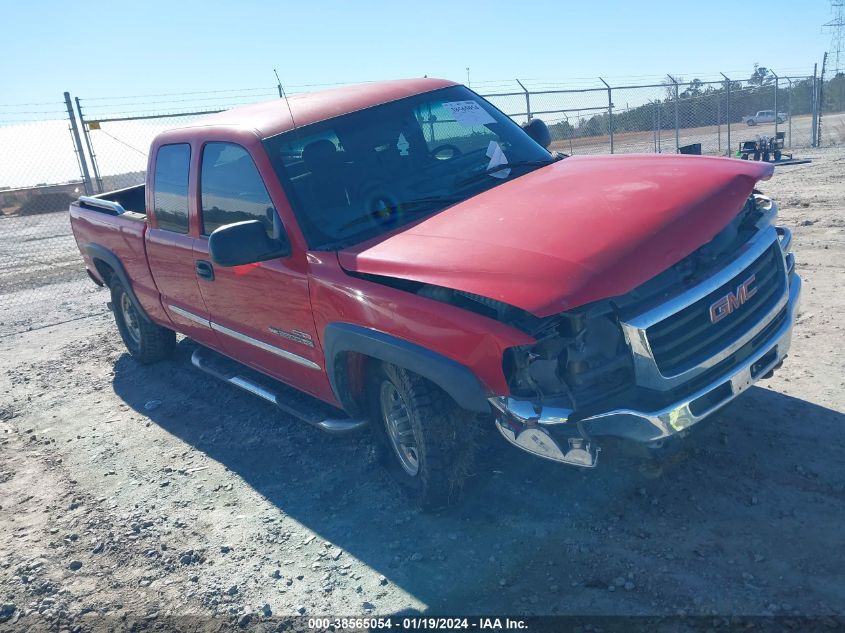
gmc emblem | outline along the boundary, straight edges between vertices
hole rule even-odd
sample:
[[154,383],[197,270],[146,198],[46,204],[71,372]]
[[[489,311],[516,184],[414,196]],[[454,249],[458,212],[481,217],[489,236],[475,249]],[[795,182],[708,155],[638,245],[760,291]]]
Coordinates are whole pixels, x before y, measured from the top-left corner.
[[726,317],[747,302],[757,292],[757,288],[753,288],[752,285],[755,280],[754,274],[737,287],[736,293],[730,292],[710,305],[709,309],[710,319],[712,323],[716,323]]

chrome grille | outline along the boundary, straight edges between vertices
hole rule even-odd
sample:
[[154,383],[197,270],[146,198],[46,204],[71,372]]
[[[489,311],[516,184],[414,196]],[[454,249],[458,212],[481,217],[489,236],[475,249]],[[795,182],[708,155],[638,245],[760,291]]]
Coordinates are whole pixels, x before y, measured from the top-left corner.
[[[649,327],[646,334],[657,367],[664,376],[676,375],[694,367],[729,346],[756,324],[774,307],[784,294],[786,285],[782,253],[776,241],[749,266],[715,291],[667,318]],[[738,286],[751,276],[755,276],[754,286],[757,290],[743,305],[716,323],[711,323],[709,306],[730,292],[736,292]]]

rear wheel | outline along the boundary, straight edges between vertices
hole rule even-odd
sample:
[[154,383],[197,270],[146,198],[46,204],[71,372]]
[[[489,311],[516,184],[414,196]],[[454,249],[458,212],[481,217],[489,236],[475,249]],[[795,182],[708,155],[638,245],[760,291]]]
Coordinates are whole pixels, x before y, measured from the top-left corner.
[[120,280],[113,277],[110,287],[113,312],[118,329],[122,339],[130,354],[141,363],[147,364],[162,360],[170,356],[175,346],[176,336],[174,331],[159,326],[149,321],[142,315],[141,311]]
[[414,503],[424,510],[433,510],[447,506],[460,498],[466,477],[472,470],[476,456],[479,431],[476,417],[460,409],[451,398],[434,384],[418,375],[401,368],[386,364],[379,369],[370,384],[371,406],[376,423],[373,425],[379,438],[381,460]]

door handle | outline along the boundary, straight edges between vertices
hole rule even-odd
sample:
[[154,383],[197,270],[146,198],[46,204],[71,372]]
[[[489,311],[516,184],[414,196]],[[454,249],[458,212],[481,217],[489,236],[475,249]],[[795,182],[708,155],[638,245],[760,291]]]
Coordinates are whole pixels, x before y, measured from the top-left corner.
[[204,279],[209,280],[214,280],[214,271],[211,263],[207,261],[203,260],[197,260],[195,263],[195,269],[198,276]]

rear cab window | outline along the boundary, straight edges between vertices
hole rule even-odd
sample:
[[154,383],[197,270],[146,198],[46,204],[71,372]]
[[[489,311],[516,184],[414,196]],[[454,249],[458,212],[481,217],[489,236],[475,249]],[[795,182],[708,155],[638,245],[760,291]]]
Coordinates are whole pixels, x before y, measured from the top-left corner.
[[186,143],[162,145],[157,152],[154,176],[154,201],[153,210],[158,228],[170,231],[187,234],[189,225],[189,207],[188,198],[190,159],[191,153],[190,145]]

